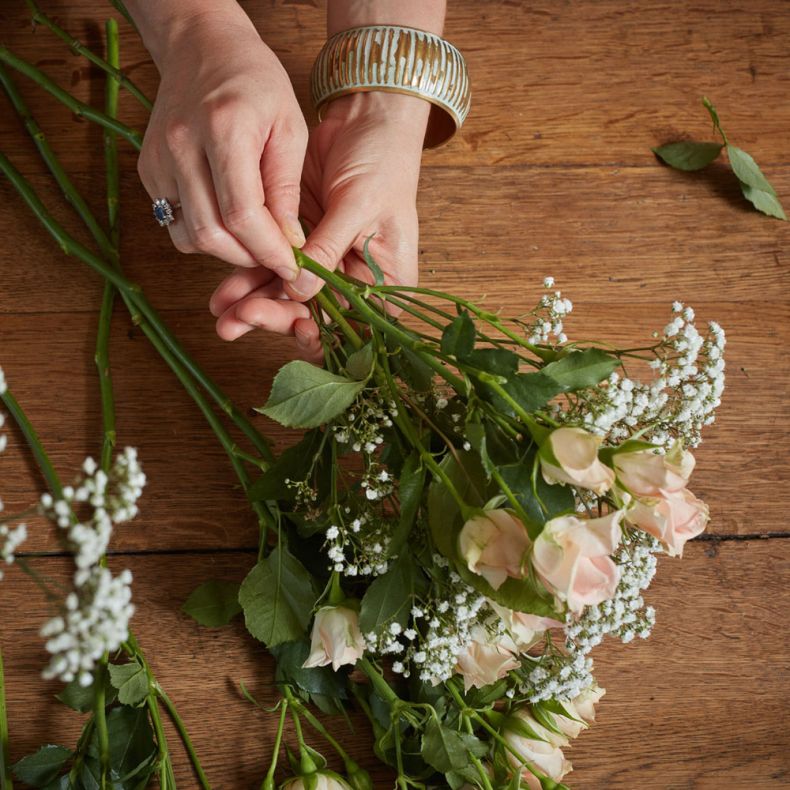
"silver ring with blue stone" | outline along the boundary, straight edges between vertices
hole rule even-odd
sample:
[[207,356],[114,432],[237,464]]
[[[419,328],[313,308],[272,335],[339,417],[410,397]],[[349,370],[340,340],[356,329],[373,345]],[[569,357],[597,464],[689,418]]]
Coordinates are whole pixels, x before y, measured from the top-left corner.
[[165,198],[156,198],[152,204],[153,216],[161,227],[165,227],[174,222],[175,218],[174,212],[178,205],[173,205]]

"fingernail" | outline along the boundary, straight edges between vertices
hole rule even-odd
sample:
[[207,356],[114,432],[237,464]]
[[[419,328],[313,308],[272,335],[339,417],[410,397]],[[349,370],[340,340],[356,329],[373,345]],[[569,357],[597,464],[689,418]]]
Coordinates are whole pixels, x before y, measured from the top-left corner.
[[302,247],[306,240],[303,230],[296,215],[289,215],[286,219],[283,231],[290,244],[296,247]]
[[284,267],[275,268],[276,274],[283,280],[287,282],[293,283],[297,279],[298,273],[298,269],[289,267],[282,266]]
[[320,280],[316,275],[309,271],[302,269],[295,281],[291,285],[292,290],[297,294],[304,297],[311,297],[320,290]]

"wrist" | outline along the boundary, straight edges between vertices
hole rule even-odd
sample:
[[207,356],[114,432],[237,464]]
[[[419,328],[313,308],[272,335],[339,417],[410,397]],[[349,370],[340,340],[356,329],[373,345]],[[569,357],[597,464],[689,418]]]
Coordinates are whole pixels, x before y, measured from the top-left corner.
[[323,119],[348,123],[369,120],[376,123],[398,127],[403,134],[412,136],[422,144],[430,112],[431,104],[420,97],[387,91],[364,91],[341,96],[328,103],[323,113]]
[[327,0],[327,33],[329,37],[335,34],[355,27],[371,25],[396,25],[415,28],[439,35],[442,33],[446,9],[446,0],[380,0]]

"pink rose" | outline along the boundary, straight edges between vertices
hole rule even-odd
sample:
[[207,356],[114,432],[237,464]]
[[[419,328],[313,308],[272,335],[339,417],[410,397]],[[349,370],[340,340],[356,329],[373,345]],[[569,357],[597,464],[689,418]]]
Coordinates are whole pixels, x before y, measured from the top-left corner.
[[525,554],[531,544],[525,526],[508,511],[503,509],[485,511],[469,519],[464,525],[458,537],[458,550],[470,570],[479,575],[483,576],[494,589],[498,589],[508,577],[524,578],[523,566]]
[[684,450],[678,443],[667,455],[660,455],[648,450],[615,454],[613,460],[619,482],[635,497],[657,497],[669,493],[677,492],[685,488],[695,465],[695,460],[692,454]]
[[707,505],[685,488],[677,492],[668,493],[656,499],[636,500],[627,511],[626,517],[628,521],[652,535],[662,543],[670,556],[682,556],[683,547],[687,541],[703,532],[709,519],[709,510]]
[[546,587],[561,601],[566,602],[571,612],[578,613],[586,606],[596,604],[613,597],[620,577],[619,569],[610,556],[618,546],[621,538],[620,523],[623,517],[623,511],[614,511],[606,516],[595,519],[581,519],[574,516],[563,516],[548,521],[535,543],[532,558],[533,566]]
[[331,663],[335,672],[342,665],[354,665],[364,652],[364,640],[359,628],[359,617],[357,612],[349,608],[341,606],[327,606],[319,609],[315,617],[312,631],[311,652],[302,667],[307,668],[325,666]]
[[319,790],[352,790],[351,785],[334,772],[324,771],[309,775],[311,777],[295,777],[286,781],[281,787],[281,790]]
[[511,610],[489,599],[488,604],[502,620],[517,652],[526,652],[534,643],[540,639],[545,631],[554,628],[562,628],[565,624],[557,620],[528,613]]
[[605,693],[605,690],[595,685],[584,690],[571,701],[562,701],[561,703],[568,716],[557,713],[550,714],[555,724],[565,737],[571,739],[578,737],[582,730],[588,728],[595,720],[595,705]]
[[491,636],[483,625],[475,625],[472,629],[470,642],[457,659],[456,672],[463,677],[465,689],[468,693],[470,688],[486,686],[506,676],[508,672],[520,666],[520,662],[516,658],[511,650],[503,643],[492,641]]
[[541,784],[539,780],[530,770],[525,763],[556,782],[560,782],[567,773],[572,770],[571,763],[566,759],[560,747],[567,744],[567,738],[556,734],[541,725],[527,709],[521,709],[513,712],[505,726],[504,737],[513,752],[508,749],[507,758],[515,770],[520,771],[522,781],[530,788],[540,790]]
[[565,427],[554,430],[549,436],[545,444],[541,449],[540,460],[543,478],[548,484],[565,483],[591,490],[598,495],[605,493],[614,483],[615,473],[598,459],[598,449],[603,439],[580,428]]

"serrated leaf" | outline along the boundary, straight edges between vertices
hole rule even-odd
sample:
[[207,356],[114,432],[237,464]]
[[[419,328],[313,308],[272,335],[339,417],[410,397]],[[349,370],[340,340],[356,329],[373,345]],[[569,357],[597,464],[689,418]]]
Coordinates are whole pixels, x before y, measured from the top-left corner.
[[123,705],[136,706],[142,703],[146,698],[149,692],[148,676],[144,668],[136,660],[128,663],[119,665],[109,664],[108,668],[112,685],[118,690],[118,699]]
[[257,563],[244,580],[239,591],[239,601],[244,611],[246,627],[251,634],[269,647],[301,639],[306,633],[317,597],[313,577],[297,559],[285,548],[277,546],[268,557]]
[[413,526],[421,502],[425,484],[426,473],[418,452],[414,451],[404,462],[399,478],[398,492],[400,507],[400,513],[397,527],[393,530],[388,550],[389,555],[397,555],[410,533]]
[[203,583],[192,592],[182,607],[182,611],[204,626],[214,628],[227,625],[235,616],[241,612],[241,607],[238,601],[238,596],[240,585],[236,582],[217,580],[210,580]]
[[371,235],[366,238],[363,247],[363,258],[374,277],[374,283],[376,286],[383,285],[385,281],[383,272],[371,255],[369,251],[369,244],[373,236]]
[[711,142],[679,141],[650,149],[663,161],[674,168],[685,171],[696,171],[705,167],[717,158],[723,148],[722,144]]
[[292,500],[295,496],[295,489],[287,485],[286,480],[300,481],[306,478],[311,467],[320,443],[322,435],[320,431],[315,430],[307,432],[300,442],[282,452],[274,464],[265,471],[262,476],[251,485],[248,491],[248,498],[252,501],[277,500]]
[[359,381],[367,380],[371,375],[373,367],[373,350],[372,343],[368,343],[348,356],[346,364],[346,369],[349,374],[354,380]]
[[44,745],[36,752],[23,758],[12,767],[14,775],[21,781],[35,788],[41,788],[54,780],[72,756],[72,750],[65,747],[54,745]]
[[731,166],[735,174],[741,182],[760,191],[775,195],[775,191],[764,175],[755,161],[747,152],[733,145],[727,145],[727,151]]
[[741,190],[743,194],[758,210],[767,215],[786,221],[787,217],[778,197],[774,194],[762,191],[740,181]]
[[440,346],[442,353],[460,360],[466,359],[473,350],[476,335],[476,331],[474,323],[466,312],[462,312],[444,329]]
[[393,562],[385,573],[375,579],[363,596],[360,609],[359,624],[362,633],[380,633],[382,629],[394,622],[405,625],[412,607],[416,590],[421,586],[421,573],[414,563],[411,554],[407,552]]
[[356,381],[330,372],[302,360],[295,360],[282,367],[275,377],[270,396],[265,406],[255,410],[275,420],[286,427],[313,428],[324,424],[345,411],[353,402],[365,385],[365,381]]
[[468,766],[471,761],[471,756],[481,757],[487,753],[488,748],[482,741],[472,734],[459,732],[439,724],[435,719],[431,718],[425,729],[422,739],[421,753],[426,762],[437,770],[443,773],[461,770]]
[[564,392],[574,391],[595,385],[610,375],[621,364],[618,359],[597,348],[591,348],[583,351],[574,351],[562,358],[545,366],[541,372],[561,385]]
[[[120,706],[108,711],[107,724],[109,739],[110,764],[113,775],[121,781],[150,772],[156,748],[147,708],[143,707],[139,708]],[[89,748],[92,756],[98,757],[98,744],[94,737]]]
[[519,357],[514,353],[506,349],[498,348],[482,348],[472,350],[468,356],[468,362],[476,368],[506,378],[513,376],[518,371]]
[[[85,712],[93,709],[95,698],[95,682],[86,688],[79,684],[79,679],[75,679],[64,687],[61,692],[55,695],[58,700],[70,708],[79,712]],[[108,673],[102,673],[106,705],[110,705],[116,698],[117,690],[112,686]]]

